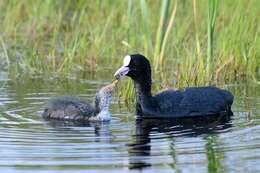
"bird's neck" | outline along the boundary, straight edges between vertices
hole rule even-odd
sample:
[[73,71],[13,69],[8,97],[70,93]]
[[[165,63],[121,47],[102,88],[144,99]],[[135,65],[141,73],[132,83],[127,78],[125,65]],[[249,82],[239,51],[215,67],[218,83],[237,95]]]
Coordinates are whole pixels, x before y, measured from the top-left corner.
[[95,102],[95,113],[98,114],[101,112],[109,112],[109,109],[111,100],[110,96],[105,95],[101,93],[99,93],[96,95]]
[[141,80],[136,80],[135,83],[136,92],[137,96],[137,102],[143,105],[144,104],[145,104],[149,103],[151,98],[152,98],[151,89],[151,79],[139,79]]

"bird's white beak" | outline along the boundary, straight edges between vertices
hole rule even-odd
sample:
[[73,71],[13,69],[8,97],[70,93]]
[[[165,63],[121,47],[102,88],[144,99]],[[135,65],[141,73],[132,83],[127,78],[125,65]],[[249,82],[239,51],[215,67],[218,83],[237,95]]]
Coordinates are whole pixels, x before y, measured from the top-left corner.
[[121,67],[115,72],[114,77],[118,80],[122,79],[126,76],[130,69],[128,68],[130,67],[123,66]]

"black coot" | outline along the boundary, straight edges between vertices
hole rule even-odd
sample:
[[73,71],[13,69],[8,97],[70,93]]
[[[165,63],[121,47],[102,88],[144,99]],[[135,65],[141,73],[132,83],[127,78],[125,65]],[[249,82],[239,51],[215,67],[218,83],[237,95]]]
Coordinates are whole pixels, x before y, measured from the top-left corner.
[[160,93],[152,97],[151,90],[151,70],[149,61],[142,55],[138,54],[128,55],[124,58],[123,66],[116,71],[115,76],[118,80],[125,76],[128,76],[133,79],[135,86],[137,94],[137,104],[136,108],[137,110],[137,114],[142,115],[146,117],[159,118],[191,117],[198,116],[217,115],[215,114],[226,115],[232,115],[231,106],[233,102],[233,95],[228,91],[224,90],[214,87],[199,87],[187,88],[183,90],[168,90]]
[[115,90],[117,81],[113,82],[113,83],[106,86],[100,89],[95,98],[95,107],[86,102],[73,97],[66,96],[54,98],[55,99],[50,100],[42,114],[43,118],[48,119],[64,120],[77,121],[109,121],[111,118],[109,111],[109,107],[112,96],[113,91]]

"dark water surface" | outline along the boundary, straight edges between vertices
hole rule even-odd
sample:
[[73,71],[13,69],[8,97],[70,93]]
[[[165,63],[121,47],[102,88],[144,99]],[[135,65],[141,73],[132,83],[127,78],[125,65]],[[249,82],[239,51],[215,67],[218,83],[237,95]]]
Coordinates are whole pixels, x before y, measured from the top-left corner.
[[77,96],[86,100],[92,102],[95,92],[102,86],[110,82],[108,75],[93,76],[89,75],[83,80],[68,79],[63,81],[58,81],[54,79],[46,80],[39,78],[10,80],[7,73],[0,71],[0,172],[102,172],[106,171],[117,172],[189,172],[260,172],[260,86],[249,84],[226,86],[235,96],[235,102],[233,106],[234,116],[229,119],[198,120],[195,122],[191,120],[178,121],[136,120],[134,112],[129,111],[124,104],[118,104],[118,99],[114,99],[111,111],[114,119],[109,123],[72,124],[63,122],[46,122],[40,116],[45,102],[51,97],[64,94]]

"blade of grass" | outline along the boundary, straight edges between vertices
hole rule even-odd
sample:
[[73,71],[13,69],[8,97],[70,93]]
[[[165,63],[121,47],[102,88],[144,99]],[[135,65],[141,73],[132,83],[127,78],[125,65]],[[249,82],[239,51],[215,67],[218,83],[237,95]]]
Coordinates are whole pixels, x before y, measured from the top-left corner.
[[165,35],[166,29],[166,24],[168,16],[168,12],[170,1],[168,0],[163,0],[161,6],[160,19],[159,24],[157,30],[155,46],[154,59],[155,64],[154,65],[156,70],[160,69],[159,68],[159,58],[162,46],[162,43]]
[[168,37],[172,27],[173,27],[173,23],[176,15],[177,5],[177,0],[175,4],[175,5],[172,11],[171,17],[166,30],[163,40],[162,47],[160,52],[159,61],[160,67],[163,67],[164,57],[165,49]]
[[5,43],[2,37],[3,36],[0,36],[0,40],[4,54],[8,68],[10,64],[10,62],[7,50]]
[[150,21],[148,8],[147,5],[146,0],[141,0],[140,3],[142,18],[142,24],[144,31],[144,37],[145,41],[144,44],[145,42],[144,48],[146,56],[147,55],[149,50],[152,48],[152,44],[150,27],[149,22]]
[[217,10],[218,0],[208,0],[208,43],[207,60],[207,65],[206,70],[208,75],[209,81],[212,77],[212,72],[214,63],[212,61],[213,51],[213,47],[214,33],[216,20]]

